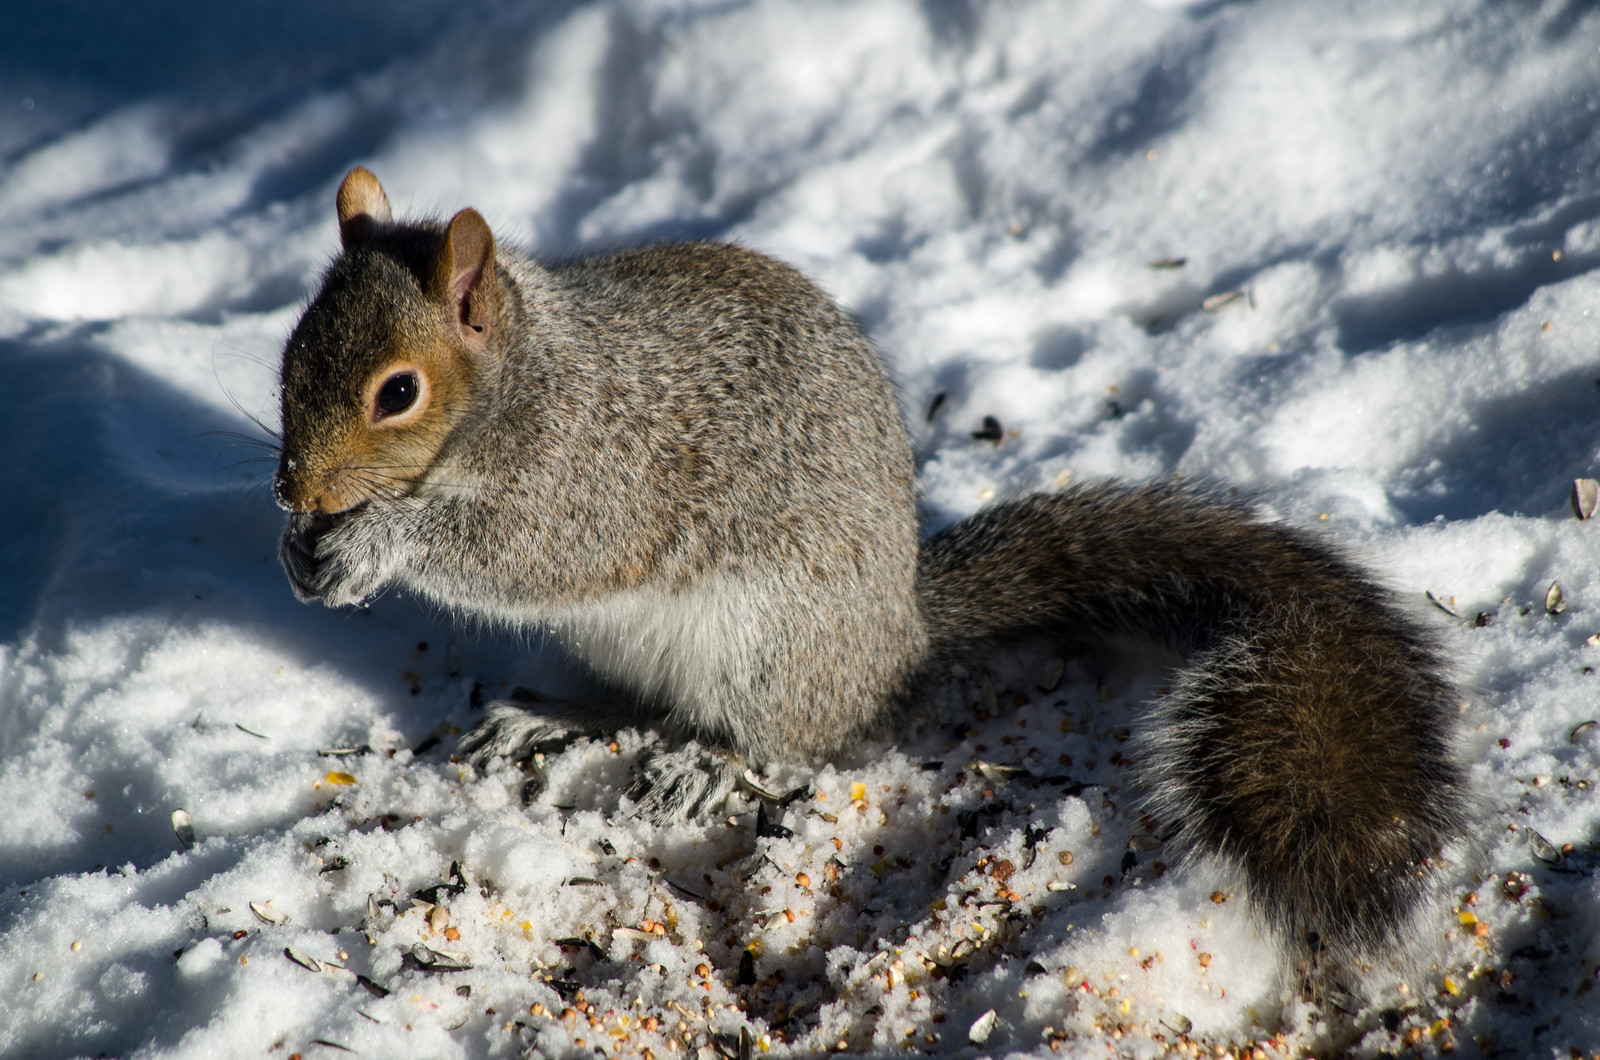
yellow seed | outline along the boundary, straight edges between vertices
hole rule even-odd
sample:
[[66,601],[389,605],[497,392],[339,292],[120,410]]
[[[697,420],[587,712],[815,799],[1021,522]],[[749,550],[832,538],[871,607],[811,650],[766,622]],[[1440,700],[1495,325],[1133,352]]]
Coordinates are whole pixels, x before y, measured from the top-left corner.
[[1466,911],[1461,911],[1458,915],[1458,920],[1461,926],[1466,927],[1470,927],[1478,922],[1477,918],[1472,912]]
[[323,778],[325,782],[331,785],[342,786],[354,785],[358,782],[355,777],[349,773],[336,771],[330,771]]
[[851,787],[850,796],[852,800],[863,800],[866,796],[866,788],[864,784],[860,783],[854,783]]
[[1445,992],[1453,996],[1460,994],[1460,988],[1453,979],[1446,977],[1443,984]]

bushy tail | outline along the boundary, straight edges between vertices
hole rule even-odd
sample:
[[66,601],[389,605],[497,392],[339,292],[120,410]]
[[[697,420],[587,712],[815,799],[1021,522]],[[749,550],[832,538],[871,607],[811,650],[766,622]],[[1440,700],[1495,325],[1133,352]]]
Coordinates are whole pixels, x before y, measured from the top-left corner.
[[1193,654],[1171,693],[1157,704],[1139,755],[1152,811],[1182,855],[1217,855],[1241,869],[1251,901],[1289,938],[1332,947],[1340,958],[1374,955],[1396,944],[1428,887],[1427,861],[1467,831],[1464,779],[1451,754],[1458,699],[1429,638],[1368,577],[1307,534],[1262,523],[1243,509],[1175,488],[1095,486],[1019,500],[989,509],[925,542],[919,560],[919,597],[937,654],[946,658],[1022,636],[1050,633],[1087,641],[1128,634],[1154,638]]

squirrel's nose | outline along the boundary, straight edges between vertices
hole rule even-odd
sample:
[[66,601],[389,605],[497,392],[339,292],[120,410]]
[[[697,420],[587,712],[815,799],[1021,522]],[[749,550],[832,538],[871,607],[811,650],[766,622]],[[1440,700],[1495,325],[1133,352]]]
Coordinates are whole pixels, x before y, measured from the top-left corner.
[[275,502],[281,509],[291,512],[309,512],[326,508],[323,496],[309,496],[296,488],[289,473],[294,470],[295,462],[287,459],[285,465],[279,468],[274,475],[272,490]]

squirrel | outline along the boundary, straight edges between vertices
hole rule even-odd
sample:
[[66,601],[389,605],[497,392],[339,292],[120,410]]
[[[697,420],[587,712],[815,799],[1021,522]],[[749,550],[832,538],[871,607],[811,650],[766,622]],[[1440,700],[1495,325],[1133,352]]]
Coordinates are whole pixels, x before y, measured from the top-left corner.
[[918,702],[954,662],[1022,637],[1053,636],[1086,647],[1137,635],[1184,652],[1188,663],[1142,723],[1140,775],[1170,851],[1218,860],[1242,876],[1251,906],[1283,937],[1352,959],[1398,949],[1437,881],[1439,853],[1468,836],[1468,790],[1453,749],[1458,697],[1437,644],[1371,577],[1312,534],[1264,520],[1244,505],[1173,485],[1094,484],[1002,502],[920,542],[911,445],[884,365],[852,320],[799,271],[735,244],[666,244],[549,265],[497,242],[484,218],[469,207],[447,221],[396,221],[378,179],[357,166],[337,190],[340,253],[286,344],[281,371],[281,455],[273,495],[289,515],[279,554],[295,594],[331,606],[355,604],[395,583],[467,619],[548,631],[595,673],[600,691],[568,701],[525,695],[493,704],[460,746],[476,765],[631,726],[659,730],[673,749],[642,758],[631,794],[641,815],[661,820],[714,808],[731,789],[740,763],[825,761],[866,739],[908,730]]

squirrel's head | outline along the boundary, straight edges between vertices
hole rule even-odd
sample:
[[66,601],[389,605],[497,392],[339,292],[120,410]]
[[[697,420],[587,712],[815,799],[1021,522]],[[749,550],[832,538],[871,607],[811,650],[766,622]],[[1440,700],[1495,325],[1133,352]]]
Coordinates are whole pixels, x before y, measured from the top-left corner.
[[292,333],[284,353],[281,376],[282,452],[273,490],[280,506],[292,511],[335,513],[350,510],[376,496],[408,496],[427,475],[456,424],[473,404],[495,355],[500,300],[492,232],[476,210],[463,209],[447,223],[395,223],[383,187],[370,171],[357,166],[342,181],[336,202],[343,252],[328,269],[320,291]]

